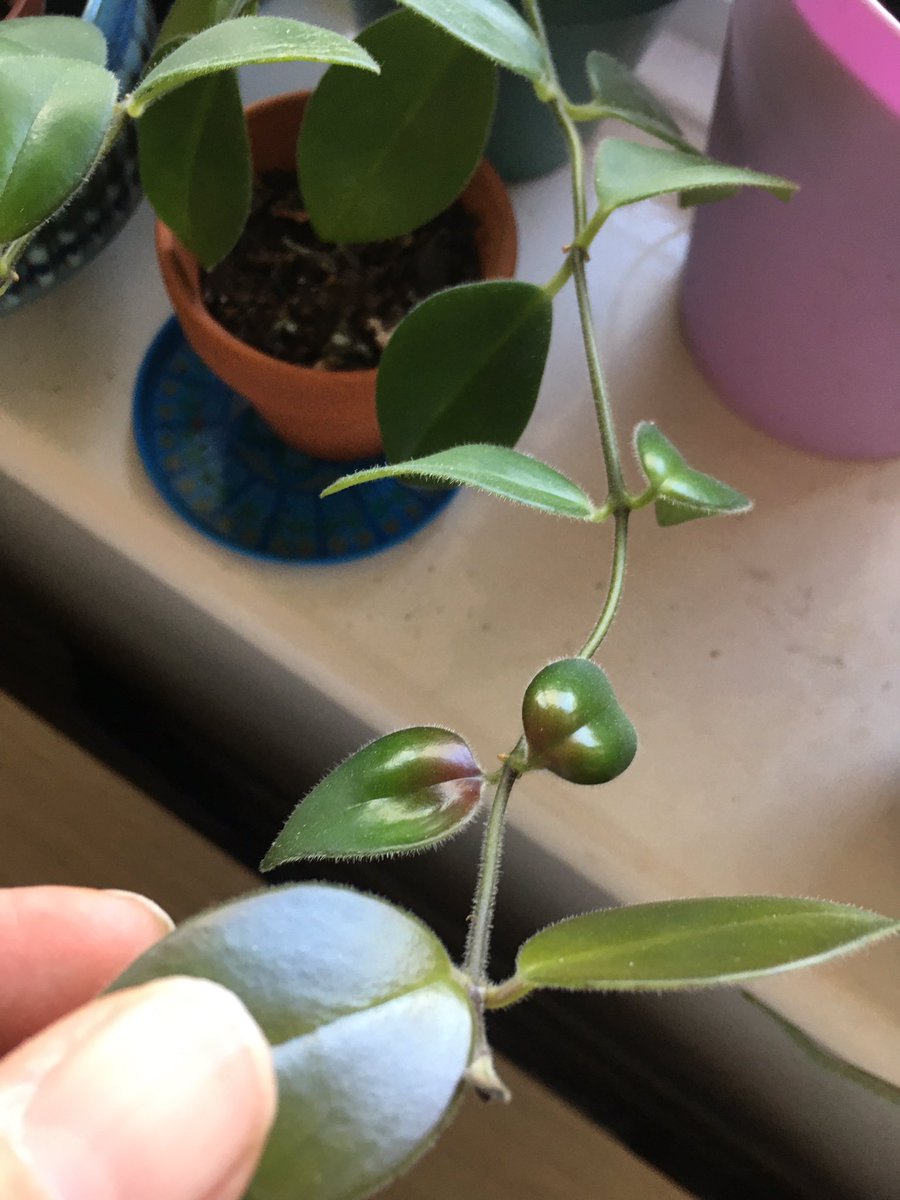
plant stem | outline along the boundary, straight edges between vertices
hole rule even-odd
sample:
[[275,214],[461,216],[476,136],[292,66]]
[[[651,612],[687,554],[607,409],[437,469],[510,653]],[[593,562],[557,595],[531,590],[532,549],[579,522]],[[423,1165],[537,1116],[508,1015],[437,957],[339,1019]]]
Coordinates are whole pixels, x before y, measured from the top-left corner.
[[615,512],[614,544],[613,557],[606,599],[597,622],[577,657],[590,659],[594,655],[609,631],[615,617],[622,595],[626,570],[628,535],[628,527],[630,512],[629,507],[619,507]]
[[514,976],[500,984],[488,986],[484,994],[484,1006],[486,1010],[496,1010],[512,1006],[527,997],[535,989],[532,985],[516,976]]
[[[586,275],[587,251],[582,247],[574,243],[571,250],[572,266],[587,365],[598,425],[600,432],[610,498],[614,505],[619,506],[626,496],[613,417],[604,382],[594,330],[593,315]],[[587,224],[583,179],[583,150],[577,130],[559,102],[554,102],[553,108],[569,143],[573,166],[573,188],[577,184],[578,194],[573,200],[575,220],[575,242],[580,237]]]
[[573,275],[573,255],[570,249],[560,267],[546,284],[542,286],[547,296],[552,300]]
[[512,788],[520,773],[507,761],[504,765],[495,793],[483,839],[476,889],[470,922],[463,969],[477,989],[487,985],[487,971],[490,940],[501,863],[506,808]]
[[[589,658],[594,654],[608,632],[617,611],[624,584],[630,499],[624,484],[613,417],[604,384],[594,332],[585,265],[589,252],[579,241],[589,224],[584,181],[584,154],[576,126],[569,112],[569,103],[560,86],[537,0],[523,0],[526,16],[544,48],[549,73],[543,91],[564,133],[570,154],[574,221],[574,239],[565,261],[545,288],[553,297],[570,277],[574,277],[588,371],[603,451],[609,495],[604,509],[615,516],[614,552],[606,600],[596,624],[579,656]],[[463,967],[478,1006],[479,1026],[476,1061],[490,1063],[490,1053],[484,1030],[484,1009],[487,1004],[501,1006],[522,994],[520,987],[490,988],[488,976],[488,957],[502,853],[505,816],[510,794],[519,775],[524,742],[522,737],[502,768],[485,830]]]
[[[585,353],[604,459],[609,494],[606,506],[615,516],[614,550],[606,599],[599,617],[579,656],[589,658],[594,655],[611,627],[623,593],[628,543],[628,524],[631,506],[623,476],[613,415],[604,383],[594,329],[593,316],[586,274],[587,249],[583,242],[585,231],[590,227],[584,182],[584,154],[579,134],[571,114],[572,106],[561,90],[555,68],[551,68],[554,93],[549,102],[567,143],[571,165],[574,236],[566,261],[547,286],[548,294],[555,295],[571,274],[574,279]],[[536,0],[524,0],[526,15],[552,63],[546,31]]]

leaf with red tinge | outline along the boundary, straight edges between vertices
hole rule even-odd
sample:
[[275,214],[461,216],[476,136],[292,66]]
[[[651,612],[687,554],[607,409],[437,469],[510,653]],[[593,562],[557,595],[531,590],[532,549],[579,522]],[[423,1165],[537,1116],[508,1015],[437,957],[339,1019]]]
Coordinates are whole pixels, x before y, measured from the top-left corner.
[[459,831],[474,815],[481,797],[483,774],[469,747],[457,734],[436,727],[415,727],[394,732],[367,745],[329,773],[295,809],[260,866],[264,872],[286,863],[309,858],[361,858],[422,849],[437,844]]

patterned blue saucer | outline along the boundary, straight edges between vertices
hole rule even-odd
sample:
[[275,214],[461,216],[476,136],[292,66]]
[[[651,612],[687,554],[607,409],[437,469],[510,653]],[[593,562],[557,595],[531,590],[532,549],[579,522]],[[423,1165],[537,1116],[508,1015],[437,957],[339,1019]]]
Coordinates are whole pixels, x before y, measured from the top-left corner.
[[318,495],[328,484],[350,471],[378,464],[379,459],[340,463],[322,461],[286,446],[255,413],[248,403],[212,374],[187,345],[176,319],[172,317],[159,332],[142,363],[136,383],[133,419],[137,446],[150,479],[170,506],[195,529],[230,548],[261,559],[289,563],[336,563],[374,554],[408,538],[440,512],[452,498],[454,491],[417,491],[391,479],[375,481],[324,499]]

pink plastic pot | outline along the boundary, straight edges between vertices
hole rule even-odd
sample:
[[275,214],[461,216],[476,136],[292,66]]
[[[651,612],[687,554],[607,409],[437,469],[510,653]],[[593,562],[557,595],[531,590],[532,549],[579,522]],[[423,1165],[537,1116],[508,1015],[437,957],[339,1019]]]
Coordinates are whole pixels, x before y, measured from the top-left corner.
[[834,457],[872,459],[900,456],[900,24],[876,0],[734,0],[709,147],[712,156],[794,179],[802,189],[787,206],[756,191],[698,210],[684,277],[681,304],[684,333],[700,367],[728,405],[754,425],[788,443]]

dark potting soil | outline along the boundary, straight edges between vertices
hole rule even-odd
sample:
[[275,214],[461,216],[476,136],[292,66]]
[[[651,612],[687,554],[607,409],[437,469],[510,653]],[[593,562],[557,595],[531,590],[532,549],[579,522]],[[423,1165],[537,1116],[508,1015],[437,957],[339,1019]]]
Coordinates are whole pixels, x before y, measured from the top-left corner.
[[210,314],[237,338],[271,356],[293,363],[321,369],[346,370],[375,367],[393,329],[414,305],[440,289],[479,278],[479,262],[475,242],[476,220],[457,203],[414,233],[379,243],[332,245],[318,240],[303,209],[294,174],[272,171],[256,181],[250,218],[236,248],[202,279],[203,299]]

